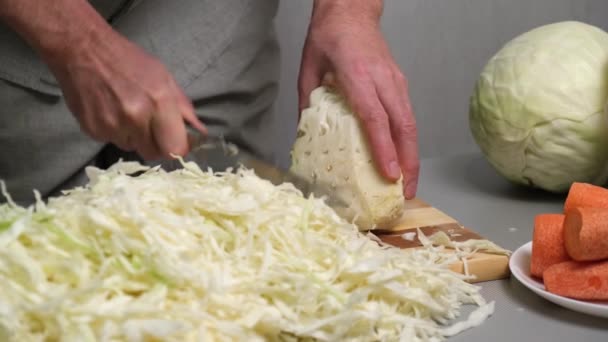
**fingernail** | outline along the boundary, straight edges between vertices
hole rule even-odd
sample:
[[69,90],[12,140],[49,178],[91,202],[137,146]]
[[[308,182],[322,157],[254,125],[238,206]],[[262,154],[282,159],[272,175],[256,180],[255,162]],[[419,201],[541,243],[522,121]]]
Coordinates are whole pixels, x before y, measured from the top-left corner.
[[417,183],[413,181],[411,181],[407,183],[405,189],[405,193],[406,199],[413,199],[415,196],[417,188]]
[[392,161],[389,165],[389,176],[392,178],[398,179],[400,177],[401,173],[401,171],[399,165],[396,161]]

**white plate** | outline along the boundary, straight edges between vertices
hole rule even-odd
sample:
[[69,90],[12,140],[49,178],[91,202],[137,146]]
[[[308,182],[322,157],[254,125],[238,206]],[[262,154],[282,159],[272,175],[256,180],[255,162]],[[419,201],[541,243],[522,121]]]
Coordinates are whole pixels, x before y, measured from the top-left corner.
[[596,316],[608,318],[608,302],[590,302],[577,300],[568,298],[551,293],[546,290],[542,282],[530,276],[530,262],[532,246],[532,242],[528,242],[516,250],[510,257],[509,266],[512,273],[522,284],[540,296],[554,303],[569,309],[580,312]]

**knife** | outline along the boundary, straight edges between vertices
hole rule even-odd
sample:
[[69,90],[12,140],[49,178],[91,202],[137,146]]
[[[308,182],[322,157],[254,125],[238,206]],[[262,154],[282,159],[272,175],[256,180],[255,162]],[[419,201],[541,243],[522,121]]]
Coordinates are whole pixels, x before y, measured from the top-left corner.
[[[269,181],[275,185],[290,183],[305,196],[324,197],[326,203],[339,214],[345,211],[350,206],[345,201],[338,197],[329,185],[318,181],[312,182],[293,172],[267,162],[242,149],[238,149],[235,145],[228,142],[222,137],[214,137],[202,134],[188,125],[187,127],[189,144],[191,148],[188,154],[184,157],[184,161],[194,161],[202,170],[210,167],[214,170],[223,171],[230,170],[235,171],[242,167],[253,170],[258,177]],[[162,164],[164,170],[171,171],[182,167],[176,159]]]

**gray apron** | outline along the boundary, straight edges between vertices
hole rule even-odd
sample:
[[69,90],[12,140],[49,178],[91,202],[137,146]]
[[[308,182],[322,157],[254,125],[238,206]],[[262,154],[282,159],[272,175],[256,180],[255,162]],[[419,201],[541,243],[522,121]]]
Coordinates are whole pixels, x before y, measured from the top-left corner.
[[[99,0],[89,2],[112,24],[115,29],[162,61],[194,104],[198,115],[214,135],[222,135],[263,158],[273,159],[273,150],[271,143],[271,113],[277,91],[279,56],[273,21],[278,5],[276,0],[183,0],[177,1],[155,0]],[[0,179],[4,180],[13,198],[24,205],[33,202],[33,189],[37,190],[44,196],[55,195],[61,190],[82,184],[85,180],[83,170],[88,165],[107,167],[119,158],[128,159],[138,158],[133,154],[124,153],[112,145],[105,145],[94,141],[80,131],[78,124],[66,106],[56,81],[45,65],[27,45],[12,31],[0,24]]]

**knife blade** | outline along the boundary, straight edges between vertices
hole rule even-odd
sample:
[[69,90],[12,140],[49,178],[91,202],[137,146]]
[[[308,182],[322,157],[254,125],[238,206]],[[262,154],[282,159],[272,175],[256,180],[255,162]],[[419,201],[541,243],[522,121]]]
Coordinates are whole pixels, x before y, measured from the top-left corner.
[[[349,207],[348,203],[336,195],[330,185],[319,182],[311,182],[299,175],[287,169],[282,168],[257,157],[243,149],[238,149],[235,145],[228,142],[222,137],[216,137],[202,134],[191,127],[187,125],[190,148],[190,152],[184,157],[184,161],[194,161],[202,170],[210,167],[215,171],[237,170],[241,167],[252,170],[259,177],[269,181],[275,185],[290,183],[305,196],[324,197],[326,203],[340,215]],[[176,159],[163,164],[163,168],[170,171],[180,168],[181,164]]]

